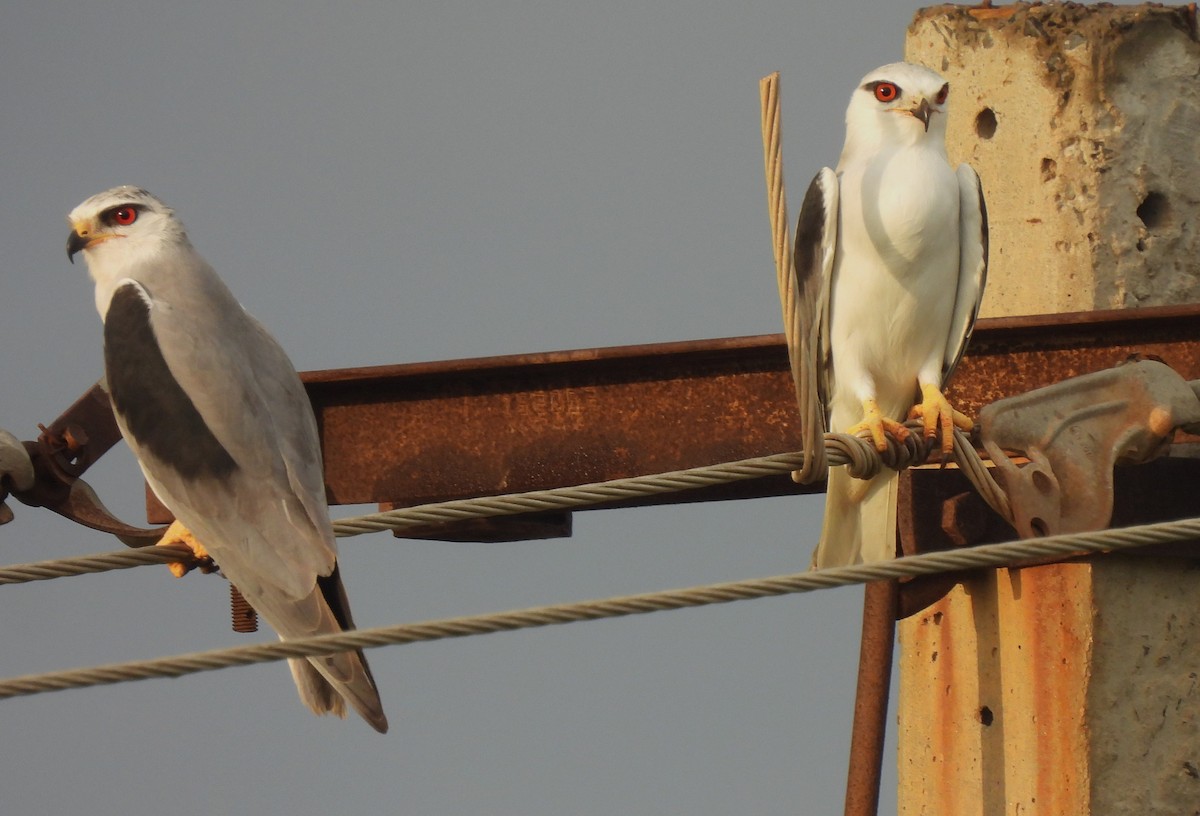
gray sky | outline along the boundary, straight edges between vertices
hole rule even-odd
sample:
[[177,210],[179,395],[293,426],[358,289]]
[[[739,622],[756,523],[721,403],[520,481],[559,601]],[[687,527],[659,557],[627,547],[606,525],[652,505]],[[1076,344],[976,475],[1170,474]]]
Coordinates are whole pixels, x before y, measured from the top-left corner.
[[[843,109],[858,78],[878,65],[899,59],[913,6],[897,2],[551,3],[75,2],[45,1],[0,10],[0,244],[0,426],[30,439],[102,374],[101,332],[84,266],[67,264],[65,214],[86,197],[122,182],[146,186],[178,211],[195,244],[304,370],[767,333],[780,328],[763,188],[757,79],[776,68],[783,73],[785,155],[794,217],[807,179],[841,150]],[[862,593],[849,590],[375,651],[369,655],[393,729],[381,738],[360,721],[312,718],[279,664],[0,702],[0,773],[5,813],[123,815],[138,813],[687,814],[824,814],[841,810]],[[798,571],[807,566],[820,520],[820,498],[784,498],[744,503],[577,514],[572,539],[491,545],[403,541],[382,534],[342,542],[343,573],[359,625],[372,626]],[[209,575],[173,580],[161,567],[4,588],[0,595],[0,677],[269,640],[228,631],[225,582]],[[3,562],[20,562],[117,549],[112,540],[14,502],[16,521],[0,530]],[[144,519],[140,473],[122,445],[87,477],[114,511],[135,523]],[[889,754],[884,813],[894,800],[894,757]]]

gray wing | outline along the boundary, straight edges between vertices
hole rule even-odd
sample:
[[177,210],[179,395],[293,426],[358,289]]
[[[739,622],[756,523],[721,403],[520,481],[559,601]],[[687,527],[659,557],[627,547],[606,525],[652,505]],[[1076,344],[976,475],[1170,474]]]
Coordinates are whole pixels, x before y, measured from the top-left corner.
[[[166,365],[214,437],[237,465],[235,494],[209,480],[170,479],[165,488],[206,522],[201,527],[218,527],[215,535],[237,551],[222,553],[227,562],[236,559],[240,564],[238,583],[273,587],[294,599],[310,595],[317,577],[331,574],[337,555],[325,502],[318,433],[309,400],[290,361],[273,337],[245,312],[210,268],[199,259],[193,274],[177,276],[179,289],[161,299],[152,291],[151,323]],[[254,592],[254,586],[240,586],[244,592]]]
[[[206,546],[226,575],[284,640],[354,627],[337,568],[335,545],[325,503],[317,428],[306,393],[288,358],[273,338],[244,311],[209,267],[197,258],[186,258],[147,286],[130,280],[115,291],[105,319],[105,356],[109,388],[118,421],[151,486],[186,527]],[[313,660],[289,661],[301,697],[314,712],[344,715],[346,700],[378,731],[387,732],[387,722],[367,662],[360,650]]]
[[961,164],[956,171],[960,202],[959,236],[960,246],[960,264],[955,303],[942,372],[943,387],[952,375],[966,348],[977,317],[985,288],[988,260],[988,228],[986,207],[979,177],[969,165]]
[[[801,410],[803,445],[806,451],[823,450],[823,435],[828,426],[831,390],[831,363],[829,337],[829,298],[837,240],[839,201],[839,184],[837,175],[830,168],[823,168],[810,183],[801,208],[795,239],[794,266],[801,318],[800,333],[801,358],[795,368],[798,374],[798,396]],[[794,474],[795,480],[805,483],[825,478],[824,453],[807,459],[803,469]]]

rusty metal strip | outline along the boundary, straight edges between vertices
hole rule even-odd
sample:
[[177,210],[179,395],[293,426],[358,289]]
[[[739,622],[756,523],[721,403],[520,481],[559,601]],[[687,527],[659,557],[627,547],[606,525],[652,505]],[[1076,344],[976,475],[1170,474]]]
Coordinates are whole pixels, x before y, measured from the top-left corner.
[[[331,498],[338,503],[388,502],[408,504],[597,481],[698,466],[796,449],[800,438],[786,353],[781,334],[679,343],[311,373],[305,376],[322,428]],[[1200,378],[1200,306],[981,321],[951,389],[951,399],[972,414],[991,401],[1080,374],[1112,366],[1134,353],[1160,356],[1187,378]],[[779,494],[799,489],[783,478],[709,492],[704,498]]]
[[[303,375],[321,425],[330,500],[335,503],[413,504],[598,481],[717,463],[797,449],[800,438],[785,346],[781,334],[676,343],[311,372]],[[1134,353],[1159,356],[1188,379],[1200,378],[1200,305],[983,320],[950,388],[950,398],[972,415],[989,402],[1083,373],[1112,366]],[[76,476],[113,443],[111,418],[98,419],[93,394],[85,412],[69,411],[56,424],[75,426],[88,441],[71,466]],[[690,501],[765,496],[802,491],[783,476],[657,500]],[[163,519],[161,510],[152,510],[152,520]]]
[[779,337],[770,336],[543,354],[309,374],[306,379],[322,431],[330,495],[336,503],[390,502],[418,503],[593,482],[717,463],[794,449],[798,443],[786,352]]
[[1134,355],[1159,358],[1186,379],[1200,379],[1200,305],[1176,306],[992,319],[979,321],[966,357],[962,360],[948,391],[949,398],[968,415],[976,416],[984,404],[1118,364]]
[[880,782],[883,762],[899,594],[899,581],[878,581],[865,585],[861,645],[844,811],[845,816],[877,816],[880,794]]
[[[321,428],[329,501],[338,504],[373,503],[396,506],[564,486],[688,468],[792,450],[798,446],[793,391],[781,336],[764,336],[306,373],[304,377]],[[713,488],[657,499],[661,502],[772,495],[801,491],[787,476],[755,482],[753,487]],[[163,518],[163,510],[151,506],[152,518]]]

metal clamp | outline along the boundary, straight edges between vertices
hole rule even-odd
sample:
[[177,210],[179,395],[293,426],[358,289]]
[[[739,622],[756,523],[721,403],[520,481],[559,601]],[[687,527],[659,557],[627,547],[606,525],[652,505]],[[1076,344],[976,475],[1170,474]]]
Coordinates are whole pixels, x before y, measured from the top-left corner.
[[3,502],[10,490],[23,491],[32,488],[35,480],[35,470],[31,459],[23,444],[11,433],[0,429],[0,526],[13,520],[12,510]]
[[[987,405],[980,411],[979,434],[995,466],[992,471],[1008,496],[1014,518],[1012,527],[986,505],[960,472],[925,470],[907,471],[901,482],[900,537],[905,554],[1013,540],[1013,526],[1021,538],[1105,529],[1112,523],[1115,505],[1126,523],[1143,523],[1166,517],[1156,514],[1176,512],[1179,501],[1169,506],[1136,498],[1128,481],[1114,473],[1115,465],[1145,463],[1166,452],[1177,428],[1193,434],[1200,432],[1200,381],[1189,383],[1162,362],[1145,359],[1061,382]],[[940,598],[964,576],[950,574],[913,579],[902,584],[900,618],[918,613]],[[1195,474],[1194,460],[1179,457],[1167,471]],[[1114,480],[1125,481],[1120,503],[1114,501]],[[1011,460],[1009,453],[1027,457],[1028,464]],[[1166,462],[1153,472],[1161,480]],[[1137,507],[1131,518],[1131,500]]]
[[[49,426],[41,426],[42,432],[36,441],[19,442],[9,433],[0,438],[0,501],[5,497],[4,489],[27,506],[43,507],[87,527],[112,534],[128,546],[139,547],[157,543],[163,529],[138,527],[124,523],[107,509],[90,486],[79,477],[121,438],[113,416],[103,379],[95,385]],[[11,519],[11,512],[0,504],[0,523]]]
[[[1022,538],[1105,529],[1110,524],[1113,507],[1113,469],[1115,465],[1144,463],[1165,453],[1177,428],[1200,429],[1200,382],[1193,386],[1161,361],[1145,359],[1075,378],[988,405],[980,413],[981,442],[995,464],[1013,508],[1015,529]],[[1009,459],[1008,452],[1019,452],[1030,459],[1022,468]]]

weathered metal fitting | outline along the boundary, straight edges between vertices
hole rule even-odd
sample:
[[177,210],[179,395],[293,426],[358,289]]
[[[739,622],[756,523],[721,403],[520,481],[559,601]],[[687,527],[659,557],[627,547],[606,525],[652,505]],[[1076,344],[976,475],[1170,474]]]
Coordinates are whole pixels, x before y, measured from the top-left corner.
[[252,606],[245,598],[234,584],[229,583],[230,595],[232,631],[239,633],[255,633],[258,629],[258,621],[257,614]]
[[941,528],[956,548],[980,544],[989,529],[986,516],[987,506],[977,493],[959,493],[942,503]]
[[0,428],[0,526],[13,520],[13,512],[4,502],[10,490],[23,491],[31,488],[35,480],[35,470],[31,459],[24,445],[12,434]]
[[24,446],[15,436],[7,431],[0,429],[0,489],[7,488],[24,491],[32,487],[35,479],[35,470],[29,455]]
[[[80,475],[120,438],[102,380],[78,399],[67,411],[48,426],[40,426],[41,432],[38,441],[20,442],[12,437],[0,443],[0,477],[7,471],[4,456],[17,457],[24,474],[32,473],[32,478],[9,484],[0,478],[0,499],[6,490],[26,505],[45,508],[90,528],[112,534],[129,546],[138,547],[155,543],[161,537],[162,529],[149,529],[126,524],[112,514]],[[0,511],[0,519],[11,514]]]
[[[990,404],[980,412],[982,443],[991,457],[1012,504],[1015,528],[1022,538],[1104,529],[1109,525],[1113,506],[1113,466],[1142,463],[1161,455],[1169,445],[1176,429],[1200,424],[1200,399],[1190,384],[1168,366],[1155,360],[1140,360],[1062,382]],[[1028,457],[1030,463],[1020,468],[1007,456],[1014,451]]]

